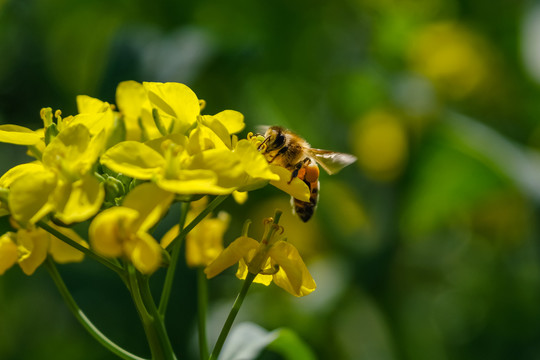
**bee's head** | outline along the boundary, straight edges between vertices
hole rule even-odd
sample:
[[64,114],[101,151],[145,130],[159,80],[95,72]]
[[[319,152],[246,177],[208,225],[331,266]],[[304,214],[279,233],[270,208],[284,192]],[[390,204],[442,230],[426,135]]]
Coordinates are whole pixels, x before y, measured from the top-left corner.
[[277,150],[283,147],[285,143],[285,135],[282,127],[276,126],[272,126],[267,129],[265,133],[265,139],[263,143],[266,145],[266,151],[270,151]]

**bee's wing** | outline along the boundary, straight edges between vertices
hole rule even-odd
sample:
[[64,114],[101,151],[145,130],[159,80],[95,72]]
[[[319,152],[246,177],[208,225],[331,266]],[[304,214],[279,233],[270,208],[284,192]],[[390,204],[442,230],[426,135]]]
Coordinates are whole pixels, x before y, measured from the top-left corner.
[[334,174],[338,172],[345,167],[355,162],[357,158],[351,154],[341,153],[326,150],[316,149],[312,148],[308,150],[309,155],[330,175]]
[[256,134],[265,135],[266,131],[271,127],[268,125],[259,125],[255,127]]

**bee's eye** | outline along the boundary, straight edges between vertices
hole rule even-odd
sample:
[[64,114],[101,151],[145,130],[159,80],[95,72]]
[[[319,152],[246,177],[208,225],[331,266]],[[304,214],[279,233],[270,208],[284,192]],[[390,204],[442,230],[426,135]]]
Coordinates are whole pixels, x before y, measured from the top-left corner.
[[280,132],[278,133],[277,133],[275,138],[272,143],[273,146],[271,147],[278,148],[279,148],[283,146],[285,141],[285,136]]

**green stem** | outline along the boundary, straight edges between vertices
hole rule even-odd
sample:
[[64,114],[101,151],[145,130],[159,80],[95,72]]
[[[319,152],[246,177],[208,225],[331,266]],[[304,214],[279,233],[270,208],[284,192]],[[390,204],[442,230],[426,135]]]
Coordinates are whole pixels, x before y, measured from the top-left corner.
[[40,227],[48,232],[62,241],[84,253],[87,256],[101,263],[110,269],[116,272],[122,279],[125,283],[125,276],[124,269],[115,262],[108,259],[97,254],[91,250],[83,246],[75,241],[64,234],[60,232],[41,220],[36,224]]
[[[150,314],[143,299],[142,292],[147,290],[140,287],[139,279],[137,275],[136,270],[130,263],[127,268],[128,272],[128,276],[129,288],[138,313],[143,325],[152,356],[152,360],[174,360],[175,356],[166,344],[169,342],[168,338],[164,338],[160,327],[161,319]],[[145,293],[146,302],[149,302],[147,293]]]
[[42,158],[42,154],[40,150],[39,151],[35,145],[29,145],[28,147],[29,153],[31,153],[36,159],[41,160]]
[[166,250],[170,252],[177,242],[182,240],[195,226],[211,212],[230,195],[220,195],[216,196],[212,202],[193,220],[181,231],[171,243],[167,246]]
[[139,289],[141,293],[142,298],[145,303],[146,308],[153,320],[153,326],[159,338],[161,346],[164,349],[168,359],[176,359],[169,337],[167,333],[164,321],[164,317],[159,312],[152,295],[149,285],[149,277],[141,274],[137,272],[137,278],[140,285]]
[[121,358],[127,360],[144,360],[144,359],[128,352],[110,340],[102,333],[95,326],[86,316],[78,306],[65,284],[54,262],[50,258],[46,258],[45,265],[50,275],[71,312],[72,312],[75,317],[88,332],[104,347]]
[[[231,310],[221,331],[217,341],[211,354],[209,360],[217,360],[219,355],[236,317],[251,285],[258,273],[248,272],[241,290],[236,299]],[[271,226],[267,234],[263,238],[261,242],[266,242],[267,243],[277,229],[277,226]],[[281,210],[276,210],[273,219],[272,218],[273,225],[278,225],[282,212]],[[241,234],[247,234],[250,222],[246,221]],[[257,267],[258,271],[260,271],[260,267]]]
[[206,320],[208,301],[208,286],[206,276],[204,272],[204,268],[200,267],[197,269],[198,285],[197,289],[198,306],[197,310],[198,316],[198,333],[199,343],[200,359],[204,360],[208,359],[208,348],[206,332]]
[[220,353],[226,339],[229,333],[233,323],[248,292],[249,288],[256,276],[256,274],[248,273],[244,282],[241,290],[237,297],[222,329],[217,341],[211,354],[209,360],[216,360]]
[[[166,274],[159,305],[158,311],[160,315],[164,317],[166,312],[172,289],[173,282],[175,274],[182,243],[183,238],[181,238],[179,242],[178,240],[172,249],[171,258],[169,264]],[[190,203],[185,201],[182,205],[181,213],[179,222],[179,226],[180,232],[183,230],[189,208]]]

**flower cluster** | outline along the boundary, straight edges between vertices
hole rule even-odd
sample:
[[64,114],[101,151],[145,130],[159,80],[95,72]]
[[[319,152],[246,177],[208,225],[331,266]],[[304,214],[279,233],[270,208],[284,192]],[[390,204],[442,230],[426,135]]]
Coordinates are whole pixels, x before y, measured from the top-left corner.
[[[159,83],[127,81],[118,85],[115,105],[87,96],[77,96],[78,115],[63,117],[60,110],[42,109],[43,128],[34,131],[17,125],[0,125],[0,142],[26,146],[33,161],[13,167],[0,178],[0,216],[10,216],[14,228],[0,237],[0,274],[17,262],[30,275],[49,253],[55,261],[81,261],[84,254],[44,230],[43,226],[50,227],[100,256],[127,260],[142,274],[151,274],[163,265],[168,247],[181,231],[176,225],[159,241],[152,236],[151,232],[175,201],[190,201],[205,195],[233,195],[239,201],[245,201],[247,192],[271,183],[302,199],[307,188],[302,181],[291,182],[290,171],[270,165],[257,148],[263,138],[249,134],[246,139],[238,139],[237,134],[245,128],[243,115],[237,111],[225,110],[213,115],[202,115],[205,105],[188,86],[178,83]],[[205,217],[186,237],[186,259],[189,266],[205,266],[230,254],[230,247],[223,251],[222,238],[228,223],[227,215],[223,213],[216,218]],[[88,239],[91,246],[70,228],[73,224],[89,221]],[[204,208],[193,202],[188,217],[189,222]],[[294,284],[292,293],[299,296],[305,293]],[[275,244],[272,249],[285,246],[290,253],[290,245]],[[280,265],[287,268],[283,263],[272,260],[270,266]],[[277,250],[271,250],[269,259],[274,259]],[[278,279],[281,269],[273,279]],[[281,287],[283,281],[275,280]]]
[[[214,115],[202,115],[205,105],[188,86],[177,83],[141,83],[129,81],[118,84],[115,105],[87,96],[77,96],[78,114],[63,117],[61,111],[45,107],[41,112],[43,128],[35,130],[15,125],[0,125],[0,142],[25,146],[31,161],[13,167],[0,177],[0,275],[17,264],[27,276],[32,274],[43,263],[72,313],[92,336],[113,353],[125,359],[142,359],[109,340],[83,313],[68,290],[55,263],[81,262],[85,256],[100,263],[116,273],[127,287],[145,331],[152,359],[176,359],[165,323],[166,312],[181,251],[185,249],[185,262],[198,273],[197,287],[200,358],[217,359],[248,289],[254,281],[268,285],[272,282],[297,297],[311,293],[316,286],[296,248],[282,236],[283,228],[278,225],[281,210],[266,222],[266,230],[260,242],[248,236],[247,224],[240,237],[224,247],[224,237],[231,217],[222,210],[213,216],[214,209],[231,194],[240,205],[247,200],[248,192],[271,184],[300,200],[308,201],[310,193],[307,184],[285,168],[268,163],[262,148],[268,138],[250,133],[242,140],[236,135],[245,128],[243,114],[227,109]],[[245,281],[209,357],[205,332],[207,293],[207,281],[236,263],[240,264],[236,276]],[[149,277],[161,267],[166,268],[159,304],[150,290]],[[174,203],[179,203],[180,217],[174,226],[166,216]],[[157,239],[154,230],[159,227],[166,233]]]

